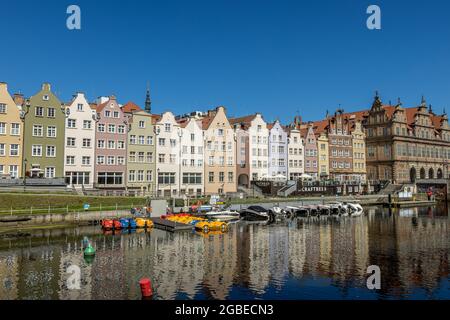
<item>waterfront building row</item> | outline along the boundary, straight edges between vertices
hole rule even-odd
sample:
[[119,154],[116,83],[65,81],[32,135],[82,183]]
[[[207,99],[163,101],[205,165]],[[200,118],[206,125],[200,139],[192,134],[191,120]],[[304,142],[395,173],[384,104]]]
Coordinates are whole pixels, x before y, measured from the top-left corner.
[[172,196],[233,193],[251,186],[253,181],[268,180],[281,181],[303,179],[322,180],[327,179],[341,182],[364,183],[368,180],[388,180],[403,183],[419,179],[448,177],[448,162],[450,158],[450,130],[446,114],[436,115],[423,99],[419,107],[403,108],[400,102],[396,106],[382,104],[378,93],[370,110],[346,113],[341,109],[319,121],[305,122],[297,115],[289,125],[282,125],[279,121],[267,122],[260,113],[229,119],[224,107],[178,116],[169,111],[158,114],[152,113],[150,94],[148,89],[144,109],[132,102],[121,105],[115,96],[101,97],[91,104],[83,93],[76,93],[69,102],[64,103],[52,92],[50,84],[45,83],[39,92],[28,98],[20,94],[9,95],[6,83],[0,83],[0,176],[8,178],[41,178],[45,179],[64,178],[67,184],[76,188],[114,190],[125,190],[141,194]]

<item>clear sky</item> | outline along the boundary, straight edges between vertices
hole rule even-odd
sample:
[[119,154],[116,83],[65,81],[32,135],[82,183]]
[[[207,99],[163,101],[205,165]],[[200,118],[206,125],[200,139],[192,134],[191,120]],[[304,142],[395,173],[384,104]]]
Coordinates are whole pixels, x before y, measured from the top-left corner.
[[[177,114],[224,104],[232,117],[260,111],[269,122],[279,117],[285,123],[291,121],[298,111],[305,120],[316,120],[324,117],[326,110],[333,112],[340,104],[346,112],[371,107],[375,90],[379,90],[384,102],[401,97],[404,106],[416,106],[423,94],[438,113],[445,107],[450,111],[450,0],[419,1],[313,0],[309,1],[221,0],[168,0],[154,1],[132,0],[125,1],[57,0],[0,0],[0,80],[8,83],[11,92],[20,91],[28,96],[37,93],[42,82],[51,82],[54,90],[65,102],[77,91],[84,91],[91,101],[101,95],[115,94],[122,103],[131,100],[143,106],[147,81],[150,82],[154,113],[171,110]],[[382,30],[371,31],[366,28],[366,9],[371,4],[380,5],[382,14]],[[80,32],[66,29],[66,10],[69,4],[79,4],[82,15]]]

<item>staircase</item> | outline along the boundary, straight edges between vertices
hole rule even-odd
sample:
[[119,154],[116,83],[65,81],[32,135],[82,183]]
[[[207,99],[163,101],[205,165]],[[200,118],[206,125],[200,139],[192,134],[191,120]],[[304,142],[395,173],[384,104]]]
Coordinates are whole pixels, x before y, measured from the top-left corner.
[[378,192],[379,195],[385,195],[394,194],[403,188],[403,185],[401,184],[396,184],[388,183],[383,189]]
[[247,197],[264,198],[264,195],[259,187],[258,187],[254,185],[250,188],[248,188],[244,186],[238,186],[238,192],[240,192],[245,193]]
[[293,193],[297,191],[297,182],[295,181],[290,181],[292,180],[288,181],[286,185],[279,190],[278,189],[277,195],[281,197],[287,197]]

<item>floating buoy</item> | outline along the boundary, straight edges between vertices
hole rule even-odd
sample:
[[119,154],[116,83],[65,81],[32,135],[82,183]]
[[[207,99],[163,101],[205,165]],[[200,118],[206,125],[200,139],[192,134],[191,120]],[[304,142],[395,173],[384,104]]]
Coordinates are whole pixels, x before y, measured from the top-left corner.
[[94,256],[95,254],[95,250],[90,243],[85,249],[84,251],[84,255],[87,256]]
[[139,283],[141,291],[142,298],[149,298],[153,295],[152,290],[151,282],[150,279],[146,278],[144,278],[139,281]]

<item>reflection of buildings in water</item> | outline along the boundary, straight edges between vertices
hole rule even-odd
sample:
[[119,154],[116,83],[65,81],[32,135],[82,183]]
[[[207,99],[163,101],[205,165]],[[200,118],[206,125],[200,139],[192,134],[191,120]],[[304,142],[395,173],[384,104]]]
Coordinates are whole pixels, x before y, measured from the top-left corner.
[[[92,287],[91,283],[92,279],[91,270],[91,265],[87,264],[84,260],[83,254],[80,246],[73,246],[73,243],[68,243],[66,248],[61,248],[60,272],[59,285],[59,299],[64,300],[84,300],[91,299],[91,291]],[[67,272],[69,267],[73,265],[80,268],[80,290],[72,289],[68,285],[68,280],[71,279],[72,274]]]
[[432,296],[432,290],[438,287],[442,277],[449,277],[449,263],[448,254],[450,246],[450,234],[448,218],[437,218],[431,219],[426,217],[412,218],[395,217],[395,242],[398,253],[398,276],[401,284],[408,289],[415,287],[420,287],[425,288],[428,293]]
[[60,248],[52,245],[50,245],[31,248],[21,250],[21,255],[19,259],[19,295],[18,293],[19,299],[28,300],[35,300],[39,299],[44,300],[54,300],[58,299],[58,294],[59,290],[58,283],[60,274],[59,270],[60,264]]
[[298,225],[298,229],[289,230],[289,261],[290,271],[293,276],[299,278],[303,276],[304,269],[304,265],[306,260],[306,236],[305,225]]
[[203,272],[205,260],[205,246],[201,237],[192,233],[184,232],[172,234],[155,232],[159,236],[153,236],[154,250],[152,254],[153,266],[153,274],[152,276],[154,288],[159,298],[168,300],[175,299],[178,293],[185,292],[188,298],[194,298],[197,288],[202,281],[204,272]]
[[276,225],[269,228],[269,264],[270,276],[273,281],[274,286],[281,288],[284,283],[284,277],[288,274],[289,270],[289,238],[288,229],[283,226]]
[[306,259],[305,266],[308,274],[314,277],[318,275],[319,268],[320,254],[320,226],[316,220],[310,220],[305,222],[305,226],[304,230],[306,238],[305,247],[306,255]]
[[326,224],[321,224],[319,229],[320,235],[320,251],[319,268],[328,275],[330,268],[331,250],[332,246],[331,239],[331,225],[328,223],[324,223]]
[[9,251],[5,252],[1,252],[0,255],[0,300],[13,300],[18,299],[18,274],[19,264],[18,253],[14,251]]
[[231,230],[229,232],[224,234],[211,236],[204,238],[205,257],[204,270],[204,283],[206,284],[208,292],[212,298],[221,300],[226,299],[233,284],[233,280],[235,275],[237,263],[237,236],[235,231]]
[[249,234],[251,243],[250,248],[250,269],[249,267],[250,288],[258,294],[264,293],[266,287],[268,286],[270,278],[269,265],[269,231],[267,227],[256,225],[258,224],[249,225]]
[[92,299],[100,300],[109,299],[127,299],[127,282],[126,280],[128,276],[125,267],[125,256],[124,252],[126,249],[123,245],[123,236],[107,236],[102,239],[96,239],[95,245],[98,249],[96,253],[95,260],[92,269]]
[[351,282],[354,278],[354,275],[357,249],[355,243],[355,225],[361,222],[361,220],[350,217],[342,217],[333,225],[332,238],[332,256],[331,269],[332,279],[335,284],[345,291],[351,286]]
[[365,280],[367,276],[367,269],[370,264],[369,261],[369,239],[368,224],[367,220],[362,217],[356,217],[353,221],[353,226],[352,231],[354,234],[354,242],[355,264],[355,274],[360,276],[360,281],[365,284]]
[[234,231],[236,234],[236,240],[238,247],[237,252],[236,271],[234,277],[235,283],[244,287],[248,289],[250,278],[250,272],[249,274],[250,266],[250,252],[251,242],[249,230],[249,225],[244,224],[240,224],[235,227]]

